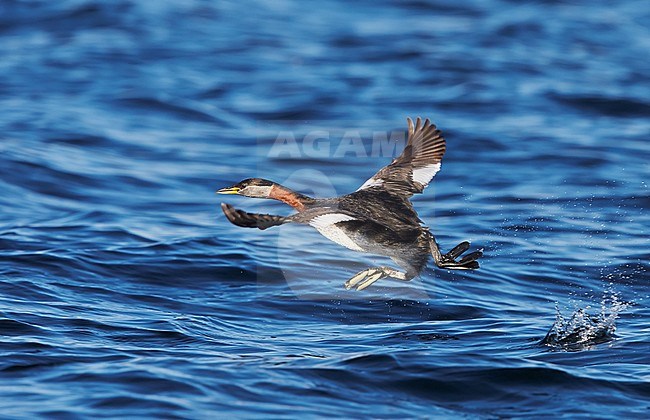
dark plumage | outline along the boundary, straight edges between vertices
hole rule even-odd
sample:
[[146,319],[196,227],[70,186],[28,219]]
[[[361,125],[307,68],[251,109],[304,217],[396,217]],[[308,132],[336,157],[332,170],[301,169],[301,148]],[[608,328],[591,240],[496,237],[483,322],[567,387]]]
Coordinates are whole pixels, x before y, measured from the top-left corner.
[[311,225],[329,239],[353,250],[388,256],[406,271],[404,272],[388,267],[370,268],[359,273],[346,282],[346,288],[356,287],[360,291],[382,278],[390,277],[402,280],[410,280],[421,272],[431,254],[437,266],[450,269],[479,269],[478,258],[482,257],[482,251],[476,251],[468,254],[457,262],[459,256],[469,249],[469,242],[463,242],[442,256],[434,237],[420,219],[409,200],[413,194],[422,192],[439,170],[446,148],[445,141],[440,131],[427,118],[424,122],[418,117],[415,124],[408,118],[408,141],[402,154],[364,183],[357,191],[336,198],[316,199],[300,194],[274,182],[257,178],[247,179],[230,187],[217,191],[223,194],[237,194],[251,197],[276,199],[291,205],[298,212],[288,217],[272,215],[248,213],[222,203],[222,208],[229,221],[238,226],[263,229],[291,222]]

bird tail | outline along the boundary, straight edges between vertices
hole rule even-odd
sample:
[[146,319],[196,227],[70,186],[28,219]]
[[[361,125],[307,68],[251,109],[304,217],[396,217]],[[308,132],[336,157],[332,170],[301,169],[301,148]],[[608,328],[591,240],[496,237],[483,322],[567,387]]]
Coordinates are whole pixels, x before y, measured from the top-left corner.
[[244,211],[236,209],[232,206],[222,202],[221,207],[223,212],[230,222],[236,226],[252,228],[258,228],[262,230],[275,226],[290,222],[290,218],[281,216],[265,214],[248,213]]
[[461,270],[473,270],[479,268],[479,262],[477,261],[483,254],[482,250],[475,251],[467,254],[457,261],[456,258],[460,257],[463,253],[469,249],[471,243],[464,241],[456,246],[446,254],[441,254],[439,246],[431,234],[430,243],[431,253],[437,266],[441,268]]

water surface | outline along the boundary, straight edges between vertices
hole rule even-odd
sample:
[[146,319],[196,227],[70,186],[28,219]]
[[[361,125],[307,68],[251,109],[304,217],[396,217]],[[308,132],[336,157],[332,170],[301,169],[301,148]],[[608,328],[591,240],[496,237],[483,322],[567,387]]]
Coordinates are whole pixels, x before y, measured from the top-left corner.
[[[644,2],[485,1],[269,2],[31,0],[0,3],[0,197],[0,410],[3,418],[133,416],[174,418],[335,416],[354,417],[482,417],[567,416],[645,418],[650,412],[648,190],[650,171],[650,66],[647,59],[649,14]],[[222,199],[247,210],[288,215],[289,209],[275,203],[214,195],[215,190],[250,176],[264,176],[311,195],[326,196],[352,192],[391,158],[373,155],[373,135],[404,130],[406,116],[430,117],[444,132],[449,145],[442,169],[426,193],[413,201],[445,250],[466,239],[486,252],[479,272],[453,272],[431,268],[411,283],[383,281],[363,292],[345,291],[342,283],[358,271],[384,260],[349,252],[301,225],[256,232],[229,225],[218,208]],[[288,156],[269,153],[281,132],[294,134],[300,154]],[[325,129],[329,148],[315,155],[304,149],[305,135]],[[364,147],[337,154],[342,142],[358,138]]]

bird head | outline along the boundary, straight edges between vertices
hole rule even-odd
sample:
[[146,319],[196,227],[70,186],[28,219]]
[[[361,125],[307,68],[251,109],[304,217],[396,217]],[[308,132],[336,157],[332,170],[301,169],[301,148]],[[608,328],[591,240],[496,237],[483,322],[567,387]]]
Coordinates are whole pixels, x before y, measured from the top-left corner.
[[232,186],[218,190],[217,193],[222,194],[235,194],[255,198],[269,198],[272,189],[275,184],[271,181],[259,178],[248,178]]

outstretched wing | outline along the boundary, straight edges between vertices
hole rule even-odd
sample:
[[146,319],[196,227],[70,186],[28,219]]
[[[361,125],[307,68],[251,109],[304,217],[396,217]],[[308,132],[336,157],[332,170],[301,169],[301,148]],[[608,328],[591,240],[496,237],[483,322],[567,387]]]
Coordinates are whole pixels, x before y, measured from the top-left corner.
[[385,189],[394,194],[409,197],[416,193],[421,193],[441,167],[441,161],[446,149],[446,145],[440,130],[427,119],[423,121],[418,117],[414,125],[411,119],[407,117],[408,127],[408,141],[402,154],[364,183],[358,190],[376,187]]
[[286,217],[273,215],[252,213],[248,213],[244,211],[236,209],[232,206],[223,202],[221,205],[222,210],[230,222],[236,226],[252,228],[257,228],[264,230],[270,227],[284,224],[290,222],[290,219]]

